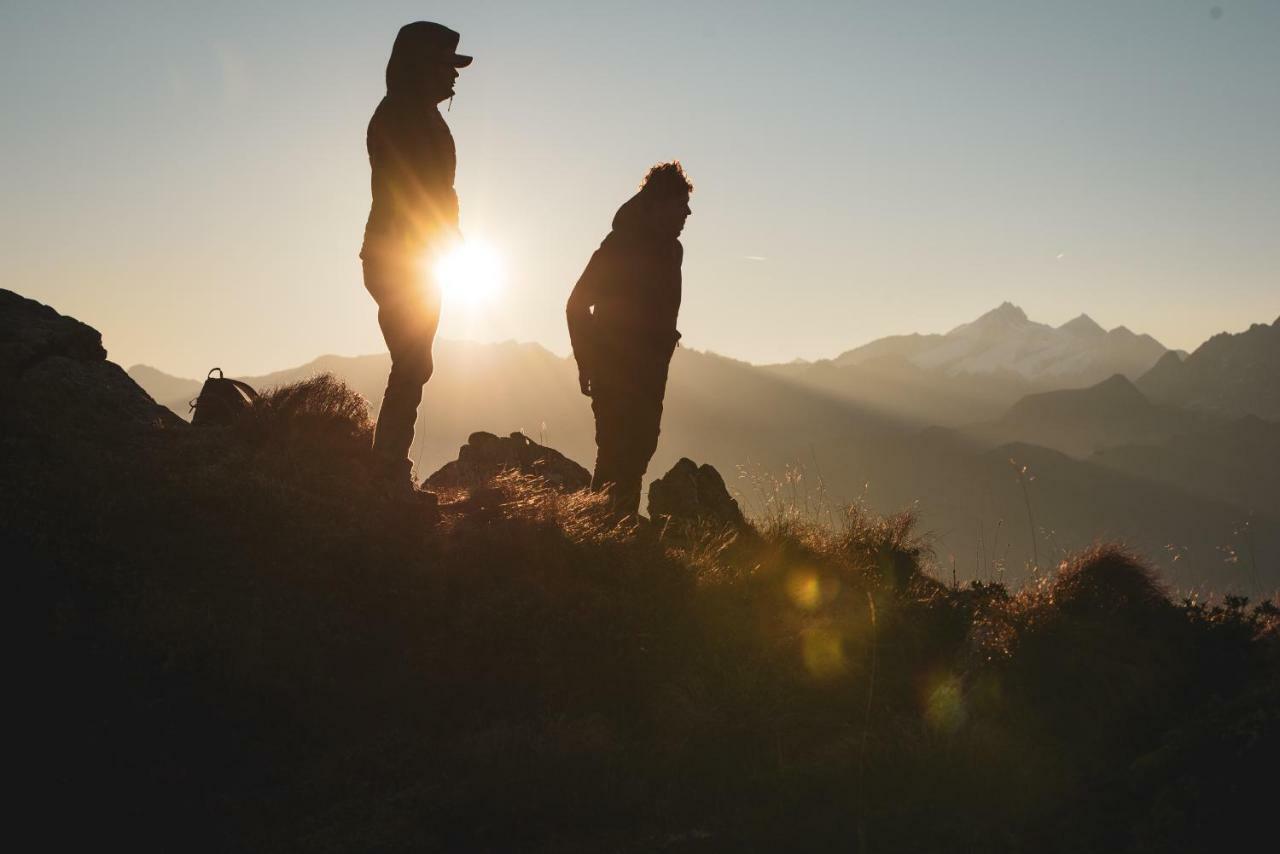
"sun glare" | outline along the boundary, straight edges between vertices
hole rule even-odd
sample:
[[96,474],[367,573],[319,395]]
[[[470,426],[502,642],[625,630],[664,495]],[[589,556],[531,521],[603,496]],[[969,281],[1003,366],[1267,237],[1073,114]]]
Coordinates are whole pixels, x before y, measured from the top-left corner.
[[502,285],[503,270],[499,254],[484,241],[467,240],[445,255],[435,264],[434,272],[446,300],[473,305],[477,305],[488,302],[496,296]]

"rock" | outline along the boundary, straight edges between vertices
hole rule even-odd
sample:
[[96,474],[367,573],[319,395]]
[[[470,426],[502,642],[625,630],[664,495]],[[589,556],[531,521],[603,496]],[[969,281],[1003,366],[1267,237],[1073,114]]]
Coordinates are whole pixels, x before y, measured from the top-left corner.
[[688,458],[681,458],[665,476],[652,482],[649,489],[648,505],[649,515],[654,521],[664,517],[678,523],[708,523],[741,528],[746,527],[746,522],[736,500],[731,497],[721,476],[715,468],[706,464],[699,466]]
[[180,419],[154,401],[117,365],[107,360],[99,332],[78,320],[60,315],[51,308],[7,290],[0,290],[0,426],[12,437],[29,436],[45,442],[60,438],[136,436],[183,424]]
[[489,432],[475,432],[469,437],[467,444],[460,448],[458,459],[445,465],[426,479],[426,484],[432,488],[472,487],[485,482],[501,472],[512,470],[541,477],[554,486],[567,492],[588,488],[592,477],[588,470],[552,448],[538,444],[518,431],[507,437],[499,437]]
[[100,333],[91,327],[75,319],[61,315],[52,308],[7,290],[0,289],[0,378],[6,381],[16,378],[27,369],[46,358],[60,356],[83,362],[104,361],[107,354],[103,347]]

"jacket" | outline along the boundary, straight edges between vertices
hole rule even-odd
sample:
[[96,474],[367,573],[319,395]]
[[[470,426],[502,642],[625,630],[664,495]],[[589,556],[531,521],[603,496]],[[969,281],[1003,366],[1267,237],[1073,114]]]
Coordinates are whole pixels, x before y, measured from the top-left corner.
[[378,105],[368,125],[366,140],[371,169],[372,204],[366,226],[361,257],[369,261],[373,255],[388,255],[394,258],[415,258],[428,249],[458,235],[458,201],[454,186],[456,167],[456,149],[450,130],[438,110],[421,90],[422,71],[412,44],[402,45],[398,40],[386,70],[387,94]]
[[574,354],[580,370],[593,379],[593,386],[614,376],[648,375],[659,371],[665,382],[666,368],[678,340],[677,319],[682,293],[681,267],[684,249],[677,238],[652,231],[643,215],[643,203],[639,193],[621,206],[613,219],[612,230],[592,256],[571,293],[565,310]]

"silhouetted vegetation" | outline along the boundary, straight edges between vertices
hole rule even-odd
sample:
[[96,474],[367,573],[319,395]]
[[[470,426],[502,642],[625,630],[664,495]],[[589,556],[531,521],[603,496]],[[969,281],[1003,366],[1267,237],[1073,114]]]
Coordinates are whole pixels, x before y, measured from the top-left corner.
[[993,583],[954,587],[929,575],[930,554],[906,515],[883,519],[854,506],[823,528],[782,510],[746,533],[614,525],[597,495],[559,492],[533,477],[500,475],[480,502],[462,490],[442,495],[443,517],[429,525],[417,506],[383,500],[371,479],[368,415],[359,399],[328,378],[270,391],[249,418],[227,429],[167,431],[129,454],[89,448],[5,463],[25,498],[9,502],[2,530],[14,575],[35,580],[50,643],[36,700],[49,803],[66,808],[48,841],[128,839],[134,847],[176,850],[918,851],[1197,851],[1236,846],[1262,827],[1280,724],[1277,660],[1280,615],[1271,604],[1174,602],[1139,558],[1105,545],[1071,559],[1039,583],[1015,592]]

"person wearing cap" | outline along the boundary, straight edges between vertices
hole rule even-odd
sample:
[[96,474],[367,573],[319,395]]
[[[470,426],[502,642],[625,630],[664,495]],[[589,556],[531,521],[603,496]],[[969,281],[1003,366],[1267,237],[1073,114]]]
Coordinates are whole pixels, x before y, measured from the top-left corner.
[[638,514],[643,475],[657,446],[669,364],[680,336],[676,326],[682,291],[681,269],[683,249],[678,238],[691,211],[688,203],[693,186],[677,161],[652,166],[637,193],[616,212],[611,231],[593,255],[572,291],[565,310],[582,392],[591,398],[596,427],[597,456],[591,489],[609,494],[613,510],[620,518]]
[[456,53],[460,34],[438,23],[420,21],[404,25],[397,34],[386,70],[386,92],[368,124],[367,147],[371,170],[372,201],[361,253],[365,286],[378,305],[378,321],[391,357],[391,369],[375,429],[372,447],[382,463],[386,485],[396,494],[414,494],[409,455],[423,387],[432,374],[432,346],[439,320],[441,297],[432,272],[435,259],[460,237],[458,202],[454,187],[456,156],[454,140],[436,105],[453,97],[459,68],[468,66],[473,58]]

